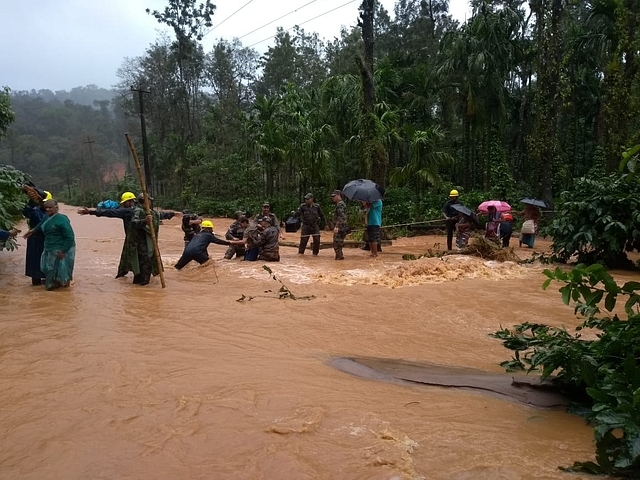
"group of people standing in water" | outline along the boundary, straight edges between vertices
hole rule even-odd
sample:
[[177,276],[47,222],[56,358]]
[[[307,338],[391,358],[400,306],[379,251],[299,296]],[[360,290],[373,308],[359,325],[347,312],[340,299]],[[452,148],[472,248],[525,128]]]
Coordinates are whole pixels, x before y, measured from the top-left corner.
[[[32,286],[38,286],[44,284],[47,290],[69,286],[72,280],[75,260],[75,236],[68,217],[63,214],[59,213],[58,203],[52,197],[50,192],[37,189],[32,183],[22,186],[29,199],[22,212],[27,221],[29,229],[24,236],[27,241],[25,269],[25,275],[31,278]],[[9,231],[0,231],[0,242],[15,237],[20,233],[16,228]]]
[[[487,212],[478,214],[487,216],[485,227],[485,237],[495,242],[504,248],[509,247],[513,229],[514,216],[521,216],[524,220],[519,239],[519,246],[525,245],[531,249],[534,245],[541,216],[540,208],[527,203],[521,212],[501,212],[493,205],[487,206]],[[454,234],[456,238],[456,248],[461,249],[466,248],[472,232],[478,227],[478,215],[463,206],[459,199],[459,194],[458,190],[452,190],[449,195],[449,199],[443,207],[443,215],[446,221],[447,233],[447,250],[452,251]]]
[[[218,238],[213,231],[213,223],[186,210],[180,213],[150,209],[148,215],[143,205],[145,195],[123,192],[117,208],[79,209],[78,214],[122,219],[125,236],[116,277],[121,278],[133,272],[133,284],[147,285],[162,267],[156,258],[157,254],[151,233],[152,228],[157,238],[160,222],[181,215],[185,244],[183,253],[175,266],[178,271],[193,261],[203,265],[209,261],[208,247],[211,243],[227,246],[224,258],[229,260],[235,257],[248,261],[261,261],[276,262],[280,260],[279,243],[283,236],[280,223],[268,203],[264,203],[260,212],[252,218],[243,212],[236,212],[234,221],[225,234],[225,239]],[[75,256],[75,236],[68,217],[58,212],[58,205],[49,192],[37,189],[32,183],[23,187],[29,199],[22,212],[28,224],[25,274],[30,277],[34,286],[44,283],[47,290],[69,286],[73,276]],[[312,254],[318,255],[320,247],[320,227],[326,220],[320,206],[316,203],[312,194],[306,194],[304,203],[290,215],[284,225],[287,231],[296,231],[302,227],[298,254],[304,254],[309,240],[312,239]],[[454,234],[458,249],[466,248],[471,232],[478,226],[477,215],[462,205],[457,190],[452,190],[443,209],[447,231],[447,248],[452,251]],[[340,190],[335,190],[331,195],[335,210],[329,228],[333,228],[333,246],[336,260],[343,260],[344,237],[351,231],[347,221],[347,209]],[[505,247],[509,246],[514,218],[512,212],[501,212],[492,206],[488,206],[485,236]],[[362,204],[367,220],[367,242],[373,258],[378,254],[382,221],[382,200]],[[533,247],[541,214],[539,208],[528,204],[523,211],[515,213],[525,220],[519,239],[520,245]],[[0,242],[17,236],[19,231],[14,229],[9,231],[0,231]],[[153,198],[148,197],[149,205],[152,206]]]

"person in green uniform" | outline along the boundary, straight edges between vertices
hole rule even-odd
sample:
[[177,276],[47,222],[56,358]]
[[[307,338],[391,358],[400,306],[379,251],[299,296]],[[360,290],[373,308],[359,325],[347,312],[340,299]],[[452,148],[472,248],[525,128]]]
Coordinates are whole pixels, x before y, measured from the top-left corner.
[[58,203],[54,200],[47,200],[43,205],[48,218],[26,233],[24,238],[28,238],[37,233],[42,233],[44,237],[44,250],[41,257],[40,269],[45,276],[45,286],[48,291],[60,287],[68,287],[73,278],[73,273],[75,257],[75,236],[68,217],[63,214],[59,213]]
[[[149,223],[152,223],[157,239],[159,226],[159,215],[152,208],[148,217],[143,206],[144,202],[142,194],[138,198],[138,203],[134,210],[126,237],[118,269],[120,271],[131,271],[134,273],[133,284],[146,285],[150,282],[151,275],[155,276],[159,274],[156,258],[156,254],[150,232]],[[153,199],[149,198],[150,203]]]
[[334,190],[331,195],[331,197],[335,205],[333,217],[333,247],[335,254],[335,260],[344,260],[343,249],[345,237],[348,233],[347,216],[347,210],[345,202],[342,199],[342,192],[339,190]]

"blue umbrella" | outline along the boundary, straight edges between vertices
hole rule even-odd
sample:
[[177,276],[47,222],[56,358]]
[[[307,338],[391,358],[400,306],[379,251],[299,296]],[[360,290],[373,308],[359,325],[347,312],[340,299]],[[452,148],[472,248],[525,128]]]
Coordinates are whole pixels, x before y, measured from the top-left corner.
[[372,202],[383,199],[384,190],[377,184],[371,180],[361,179],[348,182],[343,188],[342,193],[351,200],[359,201]]
[[520,200],[520,202],[524,204],[531,205],[542,208],[546,208],[548,206],[547,205],[544,201],[532,198],[525,198]]

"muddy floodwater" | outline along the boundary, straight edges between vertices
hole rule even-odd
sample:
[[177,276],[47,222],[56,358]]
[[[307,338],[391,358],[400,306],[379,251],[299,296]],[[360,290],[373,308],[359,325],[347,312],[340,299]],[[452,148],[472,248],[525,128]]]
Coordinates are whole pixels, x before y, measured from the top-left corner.
[[[114,280],[124,234],[121,220],[78,216],[72,208],[63,206],[78,237],[74,285],[66,290],[47,292],[24,276],[24,250],[0,253],[0,396],[0,479],[541,479],[582,478],[560,472],[557,466],[593,458],[592,430],[581,419],[559,410],[540,409],[464,390],[379,382],[349,375],[328,365],[332,356],[392,358],[500,372],[498,364],[510,354],[487,335],[501,327],[528,320],[572,327],[578,323],[570,308],[562,306],[557,289],[542,290],[541,267],[486,263],[472,258],[425,259],[411,262],[402,261],[401,253],[422,253],[437,243],[446,244],[444,237],[421,237],[398,240],[374,262],[361,250],[345,249],[345,262],[334,262],[332,250],[321,250],[319,257],[297,255],[297,249],[281,248],[282,262],[270,266],[296,295],[316,295],[314,300],[274,299],[278,286],[257,263],[221,260],[226,247],[211,245],[208,252],[216,261],[207,266],[190,265],[178,273],[173,267],[184,247],[178,217],[164,223],[160,228],[160,246],[165,261],[167,288],[162,290],[157,278],[147,287],[131,285],[131,278]],[[223,236],[230,220],[214,220],[216,233]],[[242,295],[256,297],[248,302],[237,302]]]

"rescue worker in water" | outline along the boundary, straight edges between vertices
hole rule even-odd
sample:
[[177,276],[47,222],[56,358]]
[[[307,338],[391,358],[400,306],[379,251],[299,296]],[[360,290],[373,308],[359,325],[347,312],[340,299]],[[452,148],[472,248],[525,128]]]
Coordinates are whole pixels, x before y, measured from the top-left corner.
[[207,251],[209,244],[213,243],[226,246],[235,245],[244,245],[244,240],[236,240],[228,241],[218,238],[213,232],[213,223],[208,220],[204,220],[201,224],[202,231],[196,234],[185,247],[182,255],[174,267],[179,271],[191,261],[195,261],[202,265],[206,263],[210,258]]

